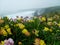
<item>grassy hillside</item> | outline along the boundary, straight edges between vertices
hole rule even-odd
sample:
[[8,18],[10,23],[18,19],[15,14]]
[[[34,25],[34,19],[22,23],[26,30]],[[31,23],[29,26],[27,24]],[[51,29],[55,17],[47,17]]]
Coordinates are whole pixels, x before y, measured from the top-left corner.
[[43,8],[39,10],[37,10],[34,14],[34,16],[39,16],[40,15],[45,16],[49,17],[47,16],[59,15],[60,15],[60,6],[55,6],[55,7]]

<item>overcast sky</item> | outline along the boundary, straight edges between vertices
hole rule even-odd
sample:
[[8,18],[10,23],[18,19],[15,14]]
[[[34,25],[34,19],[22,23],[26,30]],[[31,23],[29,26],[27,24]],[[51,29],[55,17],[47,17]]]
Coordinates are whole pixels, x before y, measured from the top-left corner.
[[28,9],[37,8],[41,8],[54,6],[59,6],[60,4],[60,0],[0,0],[0,15],[1,13],[12,12],[20,10]]

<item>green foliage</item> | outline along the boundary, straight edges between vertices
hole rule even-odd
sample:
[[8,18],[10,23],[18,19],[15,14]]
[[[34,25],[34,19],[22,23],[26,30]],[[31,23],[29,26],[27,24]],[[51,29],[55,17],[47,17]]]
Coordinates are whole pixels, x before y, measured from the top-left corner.
[[[10,20],[10,19],[7,18],[7,17],[4,17],[0,19],[5,21],[0,24],[0,33],[1,33],[1,30],[3,30],[4,29],[6,31],[7,34],[7,36],[4,36],[5,33],[3,31],[2,34],[0,34],[0,41],[2,41],[3,40],[4,41],[5,39],[12,38],[14,40],[14,45],[18,45],[18,42],[22,42],[22,45],[33,45],[35,38],[38,38],[44,40],[46,44],[46,45],[59,45],[60,44],[59,42],[60,42],[60,20],[59,20],[60,18],[56,18],[56,21],[55,18],[53,18],[54,16],[51,16],[52,17],[52,20],[50,21],[48,20],[49,17],[46,17],[44,18],[44,16],[41,17],[36,17],[36,18],[34,17],[31,19],[30,20],[21,19],[20,17],[18,21],[18,18],[16,18],[16,20],[13,20],[13,19]],[[22,33],[23,29],[27,29],[27,32]],[[47,24],[48,22],[52,22],[53,24],[52,25],[49,25]],[[12,34],[9,34],[10,32],[7,31],[7,29],[9,29],[10,28],[11,30],[10,30]],[[8,25],[9,27],[7,27],[7,29],[6,28],[5,26]],[[58,14],[56,17],[58,16],[58,17],[60,17]],[[23,29],[20,28],[21,25]],[[54,20],[57,24],[54,23]],[[44,30],[45,27],[47,28]],[[52,29],[52,31],[49,30]],[[25,35],[27,33],[27,35]],[[30,34],[29,36],[28,34]],[[17,26],[16,25],[17,24]],[[37,31],[35,32],[35,31]],[[43,18],[43,19],[42,18]],[[20,20],[21,19],[21,20]],[[41,19],[41,20],[40,20]],[[58,21],[57,20],[58,20]],[[23,21],[23,22],[22,22]],[[25,26],[25,27],[24,27]],[[2,27],[3,27],[3,28]],[[2,29],[1,29],[2,28]],[[47,29],[48,28],[48,29]],[[47,31],[46,31],[47,30]],[[3,34],[4,33],[4,34]],[[38,35],[38,36],[37,36]]]

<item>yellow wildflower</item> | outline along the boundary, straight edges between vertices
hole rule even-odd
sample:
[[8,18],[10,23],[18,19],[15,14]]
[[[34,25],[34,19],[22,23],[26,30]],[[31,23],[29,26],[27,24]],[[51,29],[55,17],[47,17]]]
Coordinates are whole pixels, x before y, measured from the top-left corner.
[[11,31],[11,29],[9,28],[5,30],[10,34],[12,34]]
[[57,25],[58,23],[55,21],[53,21],[53,25]]
[[1,41],[0,45],[4,45],[4,41]]
[[60,27],[60,23],[56,24]]
[[29,31],[27,29],[23,29],[22,32],[23,33],[25,33]]
[[18,42],[18,45],[22,45],[22,42]]
[[46,19],[49,21],[52,21],[53,20],[51,16],[50,18]]
[[38,36],[39,36],[38,33],[40,32],[37,30],[35,30],[35,35]]
[[43,17],[42,16],[41,21],[46,21],[46,19],[47,18]]
[[59,19],[59,15],[56,15],[52,18],[56,19]]
[[3,31],[1,31],[5,29],[2,27],[1,27],[0,31],[0,35],[3,35]]
[[15,24],[14,26],[19,26],[19,24]]
[[34,22],[34,20],[26,20],[29,22]]
[[45,40],[42,40],[38,38],[37,38],[33,41],[35,42],[34,45],[46,45],[44,41]]
[[26,26],[21,23],[18,24],[21,30],[22,29]]
[[30,36],[30,31],[29,33],[27,29],[23,29],[22,32],[24,34],[27,36]]
[[23,23],[19,23],[13,26],[17,26],[21,29],[24,29],[25,25],[21,24]]
[[49,29],[50,28],[46,27],[45,26],[44,31],[49,31]]
[[40,36],[38,35],[39,31],[39,30],[34,30],[31,32],[37,36]]
[[50,22],[47,22],[48,25],[52,25],[54,23]]
[[1,29],[0,31],[0,35],[2,35],[3,34]]
[[4,25],[5,29],[9,28],[9,25],[5,25],[5,27]]
[[33,41],[35,42],[34,45],[40,45],[40,40],[41,39],[37,38]]
[[51,32],[54,30],[50,29],[48,30]]
[[2,28],[2,32],[4,36],[7,36],[7,32],[3,29]]
[[44,41],[45,40],[40,40],[40,45],[46,45]]
[[0,19],[0,24],[5,22],[4,21],[4,20]]

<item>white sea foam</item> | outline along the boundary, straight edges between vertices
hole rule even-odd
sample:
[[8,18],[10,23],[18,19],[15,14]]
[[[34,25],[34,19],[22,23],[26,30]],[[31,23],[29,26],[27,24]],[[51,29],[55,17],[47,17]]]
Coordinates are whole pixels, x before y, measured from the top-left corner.
[[20,16],[27,17],[25,16],[32,17],[33,17],[33,15],[35,11],[24,11],[26,12],[21,12],[8,15],[3,15],[8,17],[11,18],[16,18],[16,16],[22,17]]

